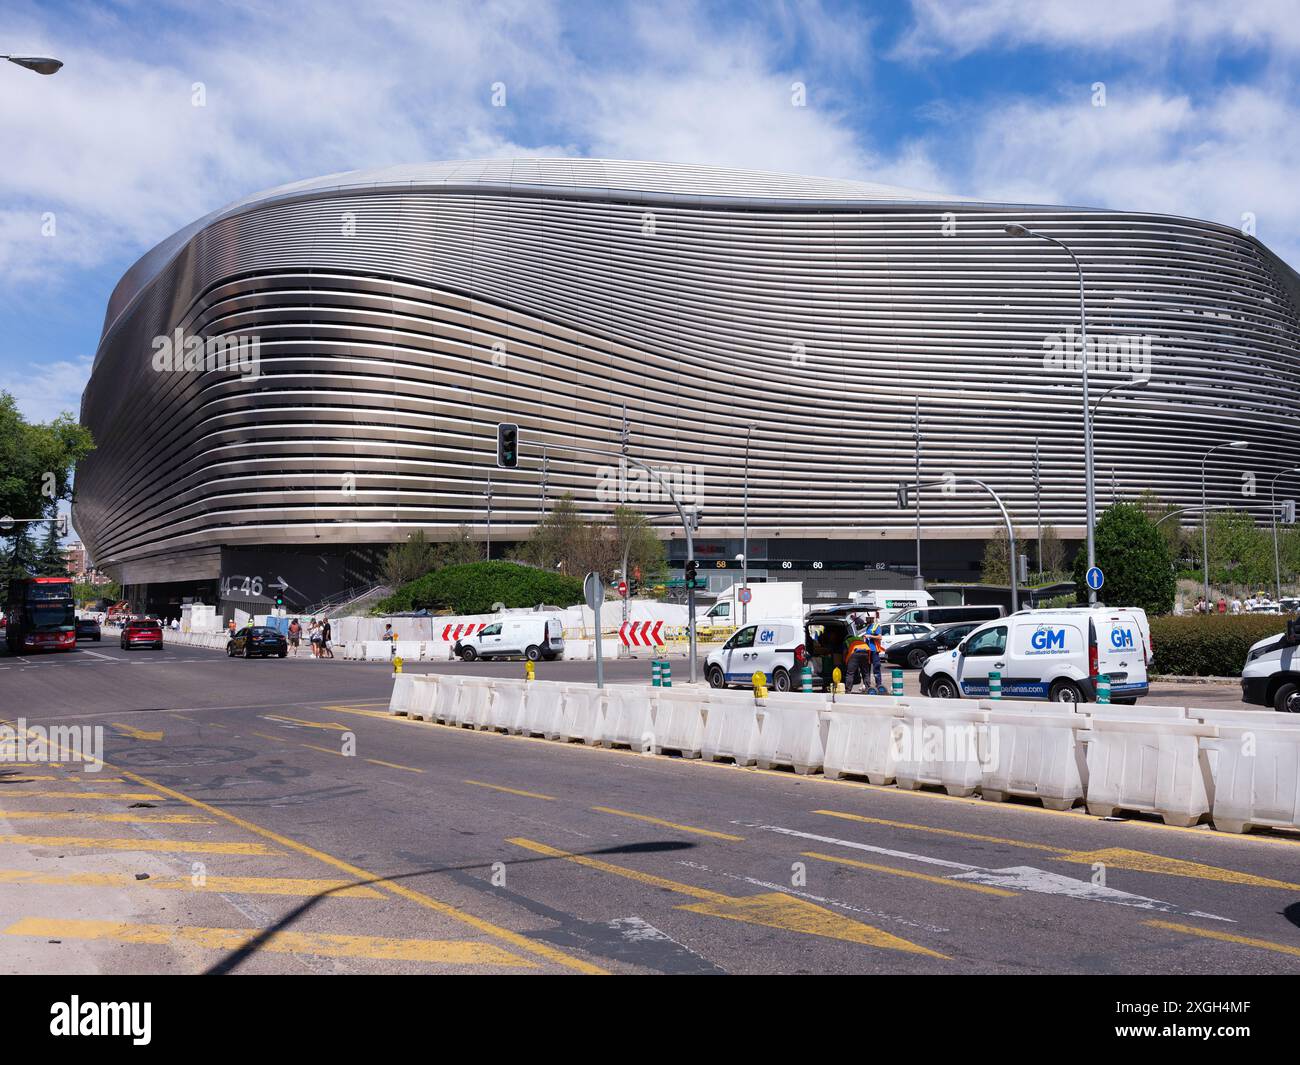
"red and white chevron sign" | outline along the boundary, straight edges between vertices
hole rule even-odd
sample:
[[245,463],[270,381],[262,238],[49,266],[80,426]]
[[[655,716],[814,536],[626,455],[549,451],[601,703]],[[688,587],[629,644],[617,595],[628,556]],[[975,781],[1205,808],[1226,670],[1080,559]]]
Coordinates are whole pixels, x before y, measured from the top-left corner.
[[620,627],[619,637],[623,645],[629,647],[651,647],[659,645],[662,641],[660,635],[663,621],[624,622]]
[[486,627],[486,623],[448,623],[442,631],[442,641],[451,642],[462,637],[468,637],[479,633]]

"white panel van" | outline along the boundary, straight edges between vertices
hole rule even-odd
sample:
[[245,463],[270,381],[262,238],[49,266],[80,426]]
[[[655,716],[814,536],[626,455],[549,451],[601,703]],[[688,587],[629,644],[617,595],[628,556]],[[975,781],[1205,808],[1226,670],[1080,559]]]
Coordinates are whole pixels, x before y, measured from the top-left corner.
[[1113,703],[1133,703],[1148,693],[1148,667],[1152,651],[1149,625],[1144,611],[1136,608],[1081,607],[1056,610],[1028,610],[979,625],[955,649],[929,657],[923,667],[920,680],[922,694],[941,698],[988,697],[990,673],[1000,673],[1002,698],[1046,699],[1070,703],[1096,700],[1096,679],[1103,674],[1109,678]]
[[465,661],[473,661],[477,658],[523,657],[531,661],[554,660],[564,649],[562,620],[556,614],[519,614],[505,616],[500,620],[487,624],[479,633],[456,640],[452,651]]

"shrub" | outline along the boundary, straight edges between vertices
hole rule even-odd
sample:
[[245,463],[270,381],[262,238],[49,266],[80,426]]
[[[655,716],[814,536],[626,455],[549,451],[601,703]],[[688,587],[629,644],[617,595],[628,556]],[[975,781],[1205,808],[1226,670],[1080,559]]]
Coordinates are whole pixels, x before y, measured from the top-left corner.
[[583,587],[580,579],[506,561],[485,561],[445,567],[404,585],[378,604],[372,613],[383,614],[426,609],[432,611],[448,609],[458,614],[490,613],[494,604],[500,602],[510,608],[529,607],[544,603],[560,606],[569,606],[583,601]]
[[1195,676],[1237,676],[1242,671],[1250,645],[1265,637],[1279,634],[1285,629],[1286,617],[1275,615],[1188,615],[1150,618],[1154,651],[1153,674]]

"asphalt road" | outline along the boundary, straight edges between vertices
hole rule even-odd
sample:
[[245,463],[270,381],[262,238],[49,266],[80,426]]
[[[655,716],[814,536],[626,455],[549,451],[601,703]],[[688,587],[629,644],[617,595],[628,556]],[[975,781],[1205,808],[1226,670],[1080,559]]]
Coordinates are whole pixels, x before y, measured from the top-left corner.
[[[966,799],[470,731],[388,717],[384,710],[391,682],[386,664],[303,659],[242,661],[191,648],[123,653],[107,640],[72,654],[0,658],[0,720],[102,729],[104,767],[99,772],[17,756],[14,742],[0,752],[0,972],[34,972],[1059,973],[1295,973],[1300,966],[1300,841],[1279,835],[1240,837]],[[521,676],[521,663],[413,665]],[[543,676],[584,679],[592,663],[553,663],[538,668]],[[646,663],[610,663],[621,678],[644,679]]]

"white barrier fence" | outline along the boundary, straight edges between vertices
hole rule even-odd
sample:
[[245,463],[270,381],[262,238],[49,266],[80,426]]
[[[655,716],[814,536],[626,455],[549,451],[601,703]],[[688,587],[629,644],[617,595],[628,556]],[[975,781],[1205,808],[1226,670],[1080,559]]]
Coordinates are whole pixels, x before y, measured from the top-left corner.
[[1218,830],[1237,833],[1256,827],[1300,829],[1300,716],[1261,711],[1196,710],[1178,707],[1048,703],[775,693],[759,701],[748,691],[618,685],[600,689],[587,685],[442,674],[402,674],[395,678],[389,712],[444,724],[636,750],[646,754],[670,753],[838,777],[863,777],[876,785],[939,786],[951,794],[1003,801],[1010,796],[1034,798],[1059,811],[1083,803],[1096,817],[1127,811],[1155,814],[1169,824],[1188,826],[1209,818]]

